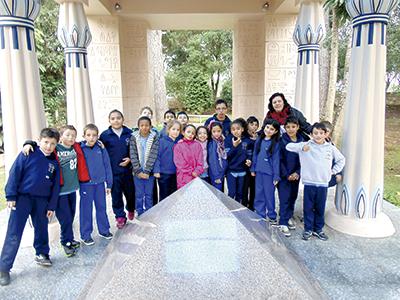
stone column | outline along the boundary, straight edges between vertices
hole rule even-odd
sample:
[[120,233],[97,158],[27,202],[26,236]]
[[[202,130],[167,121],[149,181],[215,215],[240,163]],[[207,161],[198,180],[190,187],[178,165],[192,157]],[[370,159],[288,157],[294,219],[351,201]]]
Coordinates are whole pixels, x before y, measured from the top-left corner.
[[35,50],[34,33],[34,21],[38,15],[40,10],[40,0],[15,0],[13,1],[2,1],[0,8],[0,85],[2,106],[4,137],[6,174],[26,139],[37,139],[42,128],[46,126],[43,101],[42,97],[38,63]]
[[58,31],[58,39],[65,50],[66,68],[67,111],[67,116],[68,124],[74,125],[78,131],[78,137],[86,124],[94,122],[94,117],[91,92],[90,87],[87,57],[87,47],[91,40],[91,35],[83,6],[83,3],[87,4],[87,0],[56,0],[60,5]]
[[323,38],[325,32],[323,10],[322,5],[320,0],[302,0],[300,10],[298,17],[293,36],[294,41],[298,47],[298,56],[296,80],[295,107],[301,111],[310,123],[315,122],[319,120],[319,45]]
[[351,55],[348,87],[345,111],[345,119],[343,147],[343,152],[347,159],[344,174],[344,182],[338,186],[335,203],[336,209],[328,212],[326,219],[327,224],[338,231],[354,235],[366,237],[384,237],[392,235],[395,231],[392,222],[382,211],[384,168],[384,143],[385,99],[386,43],[386,28],[389,18],[388,14],[397,4],[398,0],[382,0],[377,5],[374,1],[364,0],[346,0],[346,7],[349,14],[353,19],[352,51]]

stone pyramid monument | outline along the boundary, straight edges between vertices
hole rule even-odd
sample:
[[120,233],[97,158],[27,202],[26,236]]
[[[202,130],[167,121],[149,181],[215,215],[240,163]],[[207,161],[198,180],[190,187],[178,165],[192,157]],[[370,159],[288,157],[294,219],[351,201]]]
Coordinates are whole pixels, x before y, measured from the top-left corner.
[[312,280],[304,266],[282,243],[280,234],[269,226],[254,213],[200,179],[196,179],[167,198],[118,232],[80,295],[80,299],[242,299],[322,299],[327,298],[318,285]]

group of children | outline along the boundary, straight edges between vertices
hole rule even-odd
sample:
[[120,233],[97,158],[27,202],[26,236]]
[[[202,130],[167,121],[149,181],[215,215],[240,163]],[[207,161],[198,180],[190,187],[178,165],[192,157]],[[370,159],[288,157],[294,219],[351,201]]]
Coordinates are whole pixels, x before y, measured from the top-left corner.
[[[92,210],[94,201],[99,235],[107,240],[112,238],[106,210],[106,194],[111,194],[117,228],[122,229],[128,220],[134,220],[135,214],[140,215],[198,176],[223,192],[226,179],[229,196],[251,209],[274,225],[278,225],[283,234],[290,237],[290,229],[295,229],[293,218],[294,205],[297,197],[300,177],[304,185],[304,224],[303,239],[307,240],[313,235],[323,240],[328,239],[322,230],[324,223],[324,213],[328,184],[332,175],[339,174],[344,165],[344,157],[329,140],[329,132],[324,123],[314,123],[310,141],[305,141],[299,133],[299,122],[294,118],[287,118],[282,136],[280,124],[273,119],[266,119],[259,130],[259,121],[253,116],[245,120],[241,118],[231,121],[227,115],[227,103],[221,99],[215,103],[216,114],[207,120],[204,125],[196,127],[189,123],[188,115],[182,111],[177,116],[170,110],[164,113],[164,128],[159,133],[152,125],[152,110],[148,107],[143,108],[134,130],[125,127],[123,114],[116,109],[109,113],[110,127],[99,136],[99,129],[93,124],[88,124],[84,129],[84,142],[76,143],[77,131],[73,126],[63,126],[59,132],[50,128],[43,129],[38,144],[28,141],[12,166],[6,188],[7,205],[11,210],[7,233],[0,260],[0,285],[7,285],[10,281],[9,273],[15,259],[27,218],[30,214],[35,231],[34,246],[36,253],[35,260],[39,265],[51,266],[48,241],[48,218],[55,214],[61,226],[61,244],[67,256],[74,256],[81,244],[74,239],[73,226],[76,203],[76,190],[80,192],[80,240],[86,245],[93,245],[92,233],[93,229]],[[275,208],[275,190],[277,186],[279,197],[279,224]]]

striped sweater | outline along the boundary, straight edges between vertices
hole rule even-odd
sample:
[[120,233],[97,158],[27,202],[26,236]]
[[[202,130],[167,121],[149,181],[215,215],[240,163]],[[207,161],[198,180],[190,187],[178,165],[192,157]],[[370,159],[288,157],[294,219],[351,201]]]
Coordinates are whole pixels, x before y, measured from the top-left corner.
[[152,173],[155,162],[157,158],[159,143],[158,134],[153,131],[150,132],[147,140],[146,147],[144,155],[144,162],[142,167],[140,162],[140,158],[142,154],[141,152],[141,148],[139,144],[139,139],[140,135],[139,130],[133,132],[130,141],[130,156],[132,167],[132,172],[134,176],[142,172],[146,174]]

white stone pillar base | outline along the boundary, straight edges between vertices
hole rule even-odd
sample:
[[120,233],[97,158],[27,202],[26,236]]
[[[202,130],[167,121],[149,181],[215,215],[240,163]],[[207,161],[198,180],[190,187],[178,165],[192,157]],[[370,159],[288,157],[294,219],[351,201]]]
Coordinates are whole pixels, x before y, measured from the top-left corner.
[[382,238],[391,236],[395,233],[395,229],[390,219],[387,215],[382,212],[380,213],[374,218],[356,219],[352,217],[338,214],[334,208],[332,208],[326,213],[325,218],[325,223],[330,227],[340,232],[347,234],[361,237],[372,238]]

